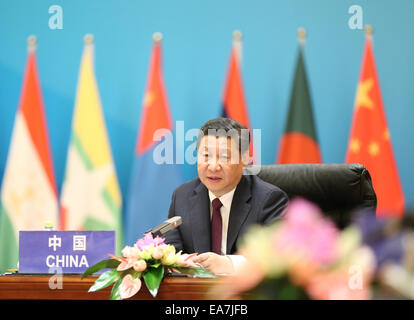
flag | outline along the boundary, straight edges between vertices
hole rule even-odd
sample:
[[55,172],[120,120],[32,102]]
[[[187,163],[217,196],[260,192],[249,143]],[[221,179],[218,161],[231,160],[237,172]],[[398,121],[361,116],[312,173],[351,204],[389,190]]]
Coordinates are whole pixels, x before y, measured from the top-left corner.
[[370,173],[372,180],[374,189],[377,195],[377,217],[396,216],[394,217],[402,216],[404,209],[404,197],[393,153],[389,128],[388,129],[375,63],[372,45],[372,40],[371,36],[367,36],[363,57],[361,71],[356,95],[353,118],[346,157],[345,163],[360,163],[364,165]]
[[307,78],[304,60],[303,49],[302,44],[299,49],[290,100],[288,115],[284,133],[280,141],[277,160],[278,164],[299,163],[321,163],[321,155],[318,142],[312,107],[312,101]]
[[33,42],[29,46],[29,50],[20,100],[15,119],[3,181],[1,193],[0,234],[0,274],[10,268],[16,268],[18,257],[18,230],[42,230],[46,221],[52,222],[54,226],[58,226],[58,203],[57,190],[53,163],[51,154],[40,82],[37,67],[35,46]]
[[85,45],[82,57],[78,82],[71,134],[67,155],[65,176],[62,187],[61,200],[61,226],[63,230],[116,230],[116,245],[118,253],[122,245],[122,201],[109,141],[107,134],[98,88],[94,73],[93,44],[91,36],[86,36]]
[[[125,242],[129,244],[135,243],[138,238],[142,237],[145,232],[167,219],[172,193],[182,182],[180,169],[173,159],[161,159],[162,150],[171,155],[166,149],[173,147],[172,134],[173,126],[162,72],[161,39],[154,38],[153,45],[142,112],[133,163],[126,205],[126,211],[124,223],[125,227]],[[156,134],[160,130],[165,130],[166,135],[162,134],[157,139]]]
[[[237,121],[243,125],[251,131],[251,128],[247,105],[244,92],[243,85],[240,63],[241,53],[241,34],[236,31],[234,34],[234,39],[231,51],[230,59],[226,77],[222,101],[222,117],[229,118]],[[253,143],[250,143],[249,148],[249,153],[253,160],[254,161],[256,157],[253,152],[254,150]]]

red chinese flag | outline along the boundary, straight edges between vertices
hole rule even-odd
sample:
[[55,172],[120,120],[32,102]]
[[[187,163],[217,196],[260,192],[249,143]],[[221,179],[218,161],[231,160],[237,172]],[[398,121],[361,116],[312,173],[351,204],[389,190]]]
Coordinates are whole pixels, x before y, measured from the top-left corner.
[[[240,68],[239,53],[240,48],[235,44],[232,49],[231,54],[225,87],[224,87],[222,116],[228,118],[235,120],[239,122],[251,131],[251,129],[243,87],[241,72]],[[253,143],[250,143],[249,150],[250,156],[254,158],[253,149]],[[252,135],[251,140],[252,142]]]
[[143,108],[140,127],[139,136],[137,143],[136,150],[137,154],[142,155],[152,147],[156,142],[153,137],[156,131],[161,128],[172,130],[172,122],[163,79],[161,61],[161,41],[154,41],[152,52],[146,92],[143,103]]
[[364,165],[370,173],[378,201],[377,210],[377,217],[399,217],[403,215],[404,209],[404,195],[399,177],[391,143],[390,134],[387,124],[374,59],[371,36],[367,36],[363,58],[361,72],[356,95],[353,119],[345,163],[360,163]]
[[234,46],[231,53],[231,54],[226,84],[225,85],[223,100],[223,115],[239,122],[245,126],[249,128],[250,126],[247,110],[242,81],[237,50]]

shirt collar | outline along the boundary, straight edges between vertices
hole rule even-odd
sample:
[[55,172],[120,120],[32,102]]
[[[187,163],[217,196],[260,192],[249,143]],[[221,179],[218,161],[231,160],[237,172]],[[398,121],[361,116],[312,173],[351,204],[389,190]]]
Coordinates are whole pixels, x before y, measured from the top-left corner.
[[[230,210],[231,205],[234,194],[236,187],[235,188],[220,197],[219,198],[220,202],[222,203],[224,207]],[[210,203],[217,197],[209,190],[209,195]]]

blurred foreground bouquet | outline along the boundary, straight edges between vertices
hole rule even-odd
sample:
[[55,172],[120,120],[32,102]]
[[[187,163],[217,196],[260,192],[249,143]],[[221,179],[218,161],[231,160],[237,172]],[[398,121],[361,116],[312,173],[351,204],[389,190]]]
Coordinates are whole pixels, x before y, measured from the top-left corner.
[[240,253],[247,258],[247,263],[233,276],[224,278],[211,294],[217,298],[230,299],[247,292],[247,298],[261,299],[371,299],[371,284],[375,268],[375,256],[368,246],[361,245],[362,238],[361,233],[357,227],[349,227],[342,232],[337,229],[333,222],[324,217],[318,207],[302,199],[293,199],[289,205],[285,217],[274,224],[264,227],[257,227],[250,230],[244,239]]
[[82,276],[82,278],[104,269],[110,268],[109,270],[101,274],[89,290],[90,293],[107,287],[113,284],[112,290],[109,299],[114,300],[126,299],[131,297],[137,293],[140,289],[142,284],[141,278],[143,278],[146,285],[153,297],[156,297],[160,285],[165,273],[165,269],[172,269],[181,273],[187,274],[200,277],[213,277],[215,276],[203,268],[189,267],[186,261],[188,254],[176,253],[175,247],[164,243],[165,238],[155,237],[154,239],[151,233],[147,233],[143,238],[138,240],[133,246],[126,246],[122,251],[122,257],[117,257],[110,255],[111,259],[103,260],[87,269]]
[[355,225],[358,226],[362,233],[363,243],[371,247],[376,257],[375,277],[377,285],[374,298],[379,299],[414,299],[414,211],[407,210],[402,218],[375,219],[375,214],[363,214],[360,218],[356,219]]

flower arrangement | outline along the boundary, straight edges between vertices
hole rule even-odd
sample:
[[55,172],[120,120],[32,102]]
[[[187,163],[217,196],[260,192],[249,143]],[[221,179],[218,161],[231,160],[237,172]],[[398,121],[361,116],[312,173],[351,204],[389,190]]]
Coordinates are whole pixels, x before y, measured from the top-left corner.
[[247,258],[247,263],[233,276],[222,279],[212,293],[217,298],[229,299],[243,294],[244,297],[256,299],[368,299],[372,296],[370,287],[375,267],[375,257],[370,248],[361,244],[361,233],[358,228],[352,226],[341,232],[336,227],[333,222],[324,217],[319,208],[304,199],[293,199],[290,204],[284,217],[276,223],[265,227],[259,226],[250,230],[244,238],[241,247],[240,253]]
[[154,239],[151,233],[147,233],[132,246],[127,246],[123,248],[121,257],[116,257],[110,254],[111,259],[102,260],[89,268],[83,273],[82,278],[104,269],[110,270],[103,272],[90,288],[88,292],[94,292],[114,284],[111,291],[109,299],[114,300],[118,300],[130,298],[134,295],[141,289],[142,283],[141,278],[143,279],[150,293],[155,298],[162,280],[165,274],[165,270],[169,268],[181,273],[187,274],[200,277],[214,277],[214,275],[203,268],[195,267],[190,267],[187,261],[189,254],[177,253],[175,247],[164,243],[165,239],[157,236]]
[[400,218],[395,216],[391,213],[387,218],[376,219],[376,212],[367,212],[355,219],[355,224],[361,230],[363,242],[370,247],[375,254],[376,258],[375,283],[374,299],[378,299],[382,300],[387,299],[414,299],[414,292],[411,287],[414,282],[414,212],[412,208],[405,211],[404,216]]

